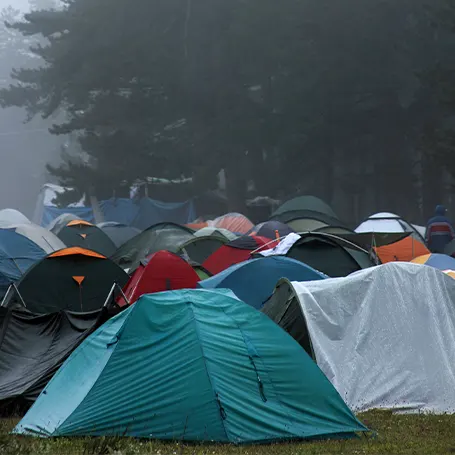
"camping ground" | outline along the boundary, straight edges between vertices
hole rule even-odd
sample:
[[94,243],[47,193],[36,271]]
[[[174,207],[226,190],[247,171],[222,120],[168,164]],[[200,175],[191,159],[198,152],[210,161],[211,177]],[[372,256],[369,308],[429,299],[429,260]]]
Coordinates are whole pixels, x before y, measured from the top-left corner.
[[274,455],[371,454],[446,454],[455,453],[455,415],[395,415],[388,411],[372,411],[358,416],[375,434],[355,440],[316,442],[287,443],[268,445],[247,445],[243,446],[225,445],[196,445],[150,441],[141,441],[125,438],[115,438],[45,439],[18,437],[8,434],[18,420],[0,420],[0,454],[5,455],[77,454],[90,455],[122,455],[145,454],[170,455],[263,455],[267,454]]

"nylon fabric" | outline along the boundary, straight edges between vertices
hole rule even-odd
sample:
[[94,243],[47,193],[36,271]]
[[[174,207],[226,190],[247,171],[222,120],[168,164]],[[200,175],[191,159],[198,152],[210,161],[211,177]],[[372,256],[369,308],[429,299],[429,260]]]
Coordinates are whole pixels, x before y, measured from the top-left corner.
[[0,308],[0,407],[2,415],[8,415],[19,409],[28,408],[36,399],[49,380],[74,348],[95,328],[107,319],[107,315],[104,310],[92,313],[78,314],[63,312],[49,314],[38,316],[23,310],[17,311],[4,308]]
[[254,259],[237,264],[210,278],[198,283],[199,287],[207,289],[222,288],[227,288],[232,290],[240,299],[254,308],[260,309],[273,292],[276,282],[281,278],[286,278],[290,280],[308,281],[327,278],[326,276],[299,261],[281,256],[272,256],[262,258]]
[[[241,302],[228,290],[183,290],[143,296],[133,305],[111,320],[108,327],[109,338],[101,327],[77,349],[49,384],[32,408],[13,431],[17,434],[37,434],[43,436],[121,435],[158,439],[225,442],[257,442],[343,434],[349,436],[366,429],[348,409],[338,394],[318,368],[295,341],[264,315]],[[63,398],[65,390],[72,397],[68,402]],[[87,366],[81,361],[82,357],[89,359]]]
[[318,365],[352,409],[359,411],[375,408],[386,408],[416,412],[427,411],[438,413],[455,412],[455,397],[453,393],[455,386],[455,306],[455,281],[444,273],[431,267],[408,263],[392,262],[381,266],[357,272],[346,278],[332,279],[306,283],[293,282],[308,328]]

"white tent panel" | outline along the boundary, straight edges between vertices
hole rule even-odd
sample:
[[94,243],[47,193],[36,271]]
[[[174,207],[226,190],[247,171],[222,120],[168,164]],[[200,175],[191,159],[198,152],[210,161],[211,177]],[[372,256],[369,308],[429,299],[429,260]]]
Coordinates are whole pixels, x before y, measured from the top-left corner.
[[408,263],[390,263],[378,267],[362,270],[347,277],[303,283],[293,282],[300,304],[305,315],[317,362],[319,366],[351,408],[357,411],[375,408],[385,408],[413,412],[428,411],[439,413],[455,411],[455,281],[444,273],[431,267]]

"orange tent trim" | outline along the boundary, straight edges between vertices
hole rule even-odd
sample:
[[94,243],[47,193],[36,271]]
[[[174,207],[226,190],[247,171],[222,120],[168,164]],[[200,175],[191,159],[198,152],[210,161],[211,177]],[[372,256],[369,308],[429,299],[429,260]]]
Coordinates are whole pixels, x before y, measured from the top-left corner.
[[410,236],[397,242],[387,245],[375,248],[375,250],[380,259],[383,264],[396,261],[408,262],[423,255],[429,255],[430,252],[423,243]]
[[81,286],[83,281],[85,280],[85,276],[73,276],[72,278],[77,282],[79,286]]
[[98,258],[102,259],[106,259],[106,257],[100,254],[93,251],[78,247],[73,247],[69,248],[66,248],[55,252],[49,255],[48,258],[62,257],[66,256],[77,255],[81,255]]
[[87,235],[88,234],[78,234],[85,240],[87,236]]
[[74,221],[70,221],[66,226],[79,226],[83,225],[88,226],[93,226],[93,224],[83,220],[72,220]]

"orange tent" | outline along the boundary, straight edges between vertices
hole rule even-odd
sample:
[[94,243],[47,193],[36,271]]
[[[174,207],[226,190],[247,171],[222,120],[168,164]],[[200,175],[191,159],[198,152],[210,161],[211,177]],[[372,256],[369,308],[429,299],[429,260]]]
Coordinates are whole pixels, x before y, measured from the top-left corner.
[[399,261],[408,262],[413,260],[414,258],[425,255],[430,254],[430,252],[423,243],[410,236],[409,236],[404,239],[394,243],[387,245],[375,248],[375,250],[380,259],[383,264],[390,262]]

